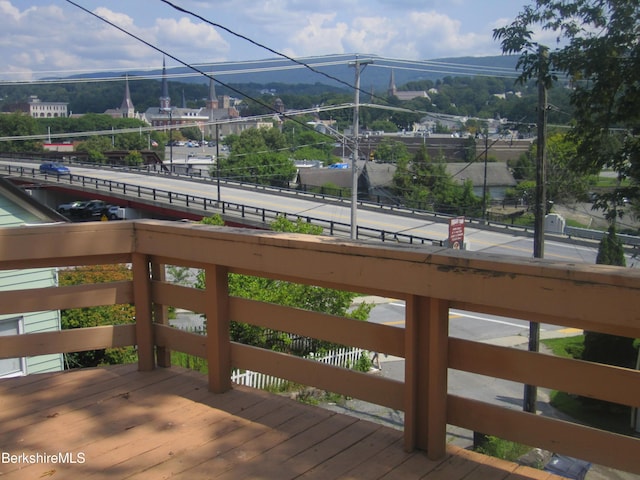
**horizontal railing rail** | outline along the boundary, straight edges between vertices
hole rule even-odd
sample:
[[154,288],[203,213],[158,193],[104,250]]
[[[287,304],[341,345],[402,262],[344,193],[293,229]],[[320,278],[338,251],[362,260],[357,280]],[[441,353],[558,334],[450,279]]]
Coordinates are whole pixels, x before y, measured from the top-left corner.
[[[23,289],[0,293],[0,313],[133,302],[136,317],[133,325],[0,337],[0,358],[136,344],[141,370],[170,365],[169,352],[173,349],[207,359],[210,390],[218,393],[230,389],[232,368],[251,370],[353,397],[404,412],[405,447],[424,449],[432,459],[445,455],[447,423],[639,474],[640,439],[451,394],[446,386],[449,369],[548,388],[640,408],[640,371],[449,337],[449,310],[453,308],[618,335],[640,339],[640,272],[617,267],[565,264],[539,260],[508,258],[428,246],[364,244],[329,238],[145,220],[130,222],[99,222],[0,229],[0,270],[49,266],[53,267],[123,261],[132,265],[133,281],[39,289],[36,296]],[[228,273],[238,273],[400,299],[406,302],[405,328],[372,323],[229,296]],[[358,372],[230,341],[229,324],[232,320],[405,358],[404,381]],[[168,326],[167,307],[184,308],[207,316],[207,336],[189,333]],[[204,269],[205,285],[203,290],[167,282],[164,272],[167,265]]]

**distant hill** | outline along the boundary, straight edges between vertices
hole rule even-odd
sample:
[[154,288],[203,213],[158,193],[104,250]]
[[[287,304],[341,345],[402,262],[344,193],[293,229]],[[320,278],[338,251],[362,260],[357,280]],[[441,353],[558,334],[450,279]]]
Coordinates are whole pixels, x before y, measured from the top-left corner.
[[[354,83],[355,71],[350,64],[356,59],[356,55],[330,55],[326,56],[297,59],[298,63],[282,58],[276,58],[253,61],[217,63],[193,65],[195,68],[207,74],[213,74],[215,79],[225,84],[322,84],[346,89]],[[373,89],[379,91],[388,89],[392,70],[397,88],[412,81],[429,80],[436,81],[448,76],[454,77],[483,75],[496,76],[516,76],[515,66],[518,56],[498,56],[446,58],[421,61],[412,61],[379,57],[374,55],[357,55],[360,60],[372,60],[372,63],[362,69],[361,86],[364,90]],[[178,81],[185,83],[208,83],[208,78],[189,68],[167,66],[167,73],[171,76],[180,76]],[[131,76],[141,76],[160,75],[162,70],[148,71],[135,71],[85,74],[67,78],[89,78],[122,77],[125,73]]]

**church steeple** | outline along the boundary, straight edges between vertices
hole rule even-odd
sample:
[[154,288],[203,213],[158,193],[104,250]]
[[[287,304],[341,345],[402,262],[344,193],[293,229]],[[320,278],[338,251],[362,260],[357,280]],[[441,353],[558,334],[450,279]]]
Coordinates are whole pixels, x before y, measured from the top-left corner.
[[388,95],[391,96],[395,96],[397,91],[397,89],[395,83],[394,75],[394,71],[395,70],[391,69],[390,81],[388,91]]
[[216,94],[215,83],[213,77],[213,72],[211,72],[210,76],[209,88],[209,92],[207,101],[206,106],[209,110],[213,110],[218,109],[219,102]]
[[169,95],[168,84],[167,80],[166,73],[165,59],[163,57],[162,80],[162,93],[160,99],[160,110],[171,109],[171,104]]
[[131,118],[135,117],[135,109],[131,97],[128,80],[128,75],[125,75],[125,95],[122,103],[120,109],[124,118]]

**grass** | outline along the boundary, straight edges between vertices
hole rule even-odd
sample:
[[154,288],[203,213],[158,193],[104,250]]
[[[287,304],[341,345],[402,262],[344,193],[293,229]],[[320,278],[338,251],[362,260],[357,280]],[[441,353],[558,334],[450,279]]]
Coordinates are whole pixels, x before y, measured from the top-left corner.
[[566,218],[565,220],[567,226],[577,228],[590,228],[590,225],[585,224],[577,221],[570,218]]
[[[558,391],[552,391],[550,395],[550,404],[556,409],[581,423],[600,429],[623,434],[629,434],[630,428],[630,407],[587,398]],[[581,359],[584,348],[584,334],[576,336],[543,340],[541,341],[555,356]]]
[[[552,391],[550,395],[550,404],[556,409],[580,423],[604,430],[622,434],[630,434],[630,407],[590,399],[558,391]],[[480,453],[510,461],[515,461],[532,449],[531,447],[492,436],[487,436],[484,442],[476,450]],[[566,358],[581,358],[584,347],[584,335],[541,340],[541,343],[547,347],[553,355]]]
[[578,336],[556,338],[552,339],[546,339],[541,341],[553,354],[553,355],[566,358],[581,358],[584,347],[584,335],[576,335]]
[[625,179],[621,181],[616,177],[610,176],[605,176],[599,175],[595,181],[595,188],[614,188],[620,186],[629,186],[629,180]]
[[487,436],[484,442],[476,449],[479,453],[509,461],[514,462],[520,457],[530,451],[531,447],[514,442],[506,440],[493,436]]
[[569,416],[578,422],[603,430],[627,435],[631,432],[630,427],[630,407],[602,401],[598,401],[579,396],[557,391],[552,391],[550,397],[550,403],[553,407]]

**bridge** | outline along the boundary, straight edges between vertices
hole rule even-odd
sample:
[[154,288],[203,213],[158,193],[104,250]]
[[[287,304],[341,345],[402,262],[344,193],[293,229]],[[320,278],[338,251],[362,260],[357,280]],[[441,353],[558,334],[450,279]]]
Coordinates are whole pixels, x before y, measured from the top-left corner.
[[[53,209],[59,203],[79,198],[100,198],[114,204],[136,208],[144,212],[144,216],[162,219],[200,220],[204,216],[221,214],[228,224],[259,228],[268,228],[269,223],[281,214],[293,221],[301,220],[321,226],[325,234],[348,237],[350,233],[350,200],[305,192],[229,182],[212,178],[176,176],[149,167],[141,169],[94,167],[74,165],[70,176],[41,175],[36,164],[26,161],[0,160],[0,173],[15,182],[33,188],[34,194]],[[392,206],[360,201],[358,205],[357,239],[440,246],[447,240],[450,216]],[[467,219],[465,238],[467,248],[478,251],[531,257],[533,231],[529,228]],[[583,232],[575,231],[570,235],[546,235],[545,257],[556,260],[595,263],[599,237],[591,231]],[[630,250],[636,247],[636,236],[626,240]]]

